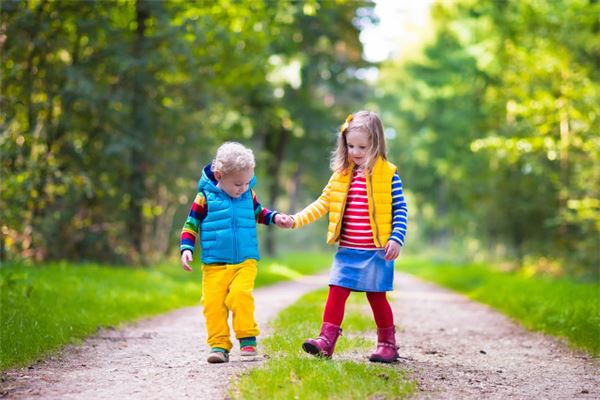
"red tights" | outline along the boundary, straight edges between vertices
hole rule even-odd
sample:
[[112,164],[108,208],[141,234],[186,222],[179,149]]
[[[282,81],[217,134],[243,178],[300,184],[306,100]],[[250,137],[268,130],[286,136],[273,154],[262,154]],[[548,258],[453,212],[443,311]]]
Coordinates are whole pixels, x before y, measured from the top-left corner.
[[[345,304],[352,290],[338,286],[331,285],[329,291],[323,318],[324,321],[335,325],[340,326],[343,320],[345,308]],[[391,307],[387,300],[385,292],[367,292],[367,298],[371,306],[376,324],[378,328],[388,328],[394,325],[393,315]]]

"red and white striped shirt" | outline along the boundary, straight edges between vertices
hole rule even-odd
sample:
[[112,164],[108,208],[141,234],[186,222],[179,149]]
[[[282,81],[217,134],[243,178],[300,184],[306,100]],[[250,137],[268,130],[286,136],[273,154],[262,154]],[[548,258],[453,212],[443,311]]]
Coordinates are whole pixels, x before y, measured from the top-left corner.
[[366,186],[366,179],[363,171],[354,170],[348,193],[342,223],[340,242],[341,247],[361,249],[377,249],[373,239],[373,233],[371,229]]

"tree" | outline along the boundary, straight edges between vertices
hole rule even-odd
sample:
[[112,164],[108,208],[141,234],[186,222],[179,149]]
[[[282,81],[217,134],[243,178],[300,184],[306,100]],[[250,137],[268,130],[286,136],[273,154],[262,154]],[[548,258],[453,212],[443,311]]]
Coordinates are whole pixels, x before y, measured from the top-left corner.
[[403,64],[399,73],[391,66],[386,69],[383,82],[394,84],[384,88],[384,107],[389,115],[398,114],[397,129],[400,133],[396,145],[409,150],[412,156],[403,159],[404,167],[416,179],[412,186],[426,224],[425,234],[478,237],[482,243],[509,248],[520,266],[528,260],[544,260],[538,265],[553,263],[564,270],[593,273],[598,261],[597,244],[600,216],[597,201],[600,175],[596,166],[600,147],[597,139],[598,123],[593,110],[598,100],[598,49],[591,44],[597,32],[600,10],[595,2],[580,1],[568,2],[557,1],[525,3],[516,1],[498,2],[461,1],[450,3],[439,3],[432,9],[437,32],[434,41],[426,47],[422,58]]
[[[275,205],[287,176],[299,177],[297,165],[302,161],[304,171],[322,173],[323,136],[341,119],[342,112],[331,108],[331,98],[340,99],[347,89],[360,84],[349,72],[363,64],[357,26],[353,24],[356,7],[371,7],[371,3],[308,1],[303,3],[262,1],[242,2],[164,2],[129,0],[116,4],[109,2],[55,2],[32,0],[1,2],[0,15],[2,70],[1,160],[2,256],[39,260],[69,258],[74,260],[91,259],[109,262],[147,263],[164,256],[175,245],[182,217],[191,200],[203,164],[209,161],[217,146],[225,140],[238,140],[258,148],[259,174],[265,174],[269,205]],[[271,79],[278,67],[270,61],[279,57],[287,63],[299,59],[301,86],[282,84]],[[295,155],[293,150],[301,146],[309,149],[308,161]]]

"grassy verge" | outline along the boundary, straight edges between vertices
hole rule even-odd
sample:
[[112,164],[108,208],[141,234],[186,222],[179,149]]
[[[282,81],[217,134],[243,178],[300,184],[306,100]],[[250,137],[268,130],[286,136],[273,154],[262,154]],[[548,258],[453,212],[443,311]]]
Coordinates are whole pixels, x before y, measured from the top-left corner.
[[280,399],[370,399],[404,398],[414,391],[415,385],[407,377],[407,373],[397,365],[386,365],[369,363],[365,356],[375,348],[375,332],[374,323],[364,296],[355,294],[350,297],[344,321],[344,334],[338,342],[333,360],[318,359],[301,351],[301,344],[304,339],[317,335],[320,329],[322,310],[326,297],[326,291],[322,290],[305,295],[297,302],[280,313],[273,323],[273,335],[261,342],[262,351],[270,357],[262,366],[243,375],[232,387],[230,394],[233,399],[257,399],[261,398]]
[[[90,264],[80,265],[61,263],[37,266],[5,265],[0,266],[0,370],[28,364],[60,348],[68,343],[76,342],[95,332],[100,327],[114,326],[126,322],[161,313],[173,309],[198,303],[201,295],[201,275],[197,263],[192,273],[184,272],[176,261],[169,264],[146,269],[102,266]],[[291,254],[279,259],[262,259],[256,283],[257,287],[296,277],[305,274],[311,274],[329,266],[332,256],[327,254]]]
[[441,263],[434,264],[427,260],[406,258],[399,263],[400,269],[463,293],[475,300],[488,304],[518,321],[527,328],[566,338],[573,346],[589,351],[592,355],[600,356],[600,291],[600,283],[583,283],[564,278],[527,277],[518,273],[503,272],[484,265],[461,265]]

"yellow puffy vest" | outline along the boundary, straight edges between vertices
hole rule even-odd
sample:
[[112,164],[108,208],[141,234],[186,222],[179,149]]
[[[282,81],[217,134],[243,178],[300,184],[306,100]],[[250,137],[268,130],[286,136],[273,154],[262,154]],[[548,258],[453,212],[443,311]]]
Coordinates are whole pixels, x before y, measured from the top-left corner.
[[[374,243],[378,247],[384,247],[392,232],[392,179],[397,169],[395,165],[379,157],[374,166],[371,174],[366,177],[366,185],[370,220]],[[327,243],[332,244],[339,240],[344,210],[352,175],[352,167],[346,171],[335,172],[330,180],[329,207],[329,220],[327,236]]]

